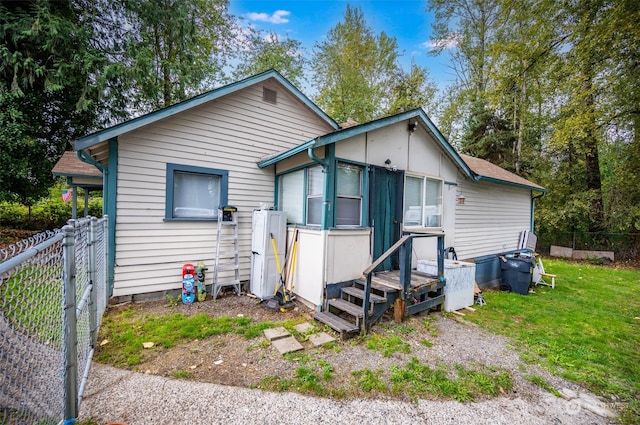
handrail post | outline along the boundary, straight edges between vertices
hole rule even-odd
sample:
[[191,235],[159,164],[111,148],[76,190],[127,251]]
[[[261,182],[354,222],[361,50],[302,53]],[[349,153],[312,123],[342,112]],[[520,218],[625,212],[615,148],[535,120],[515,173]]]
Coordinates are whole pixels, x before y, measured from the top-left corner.
[[444,278],[444,235],[439,235],[437,238],[437,259],[438,277],[442,282]]
[[400,247],[399,251],[400,280],[403,286],[400,296],[402,300],[406,300],[406,295],[409,291],[411,278],[411,270],[412,237],[409,237]]
[[366,282],[364,291],[363,306],[363,322],[364,326],[365,334],[368,333],[370,326],[370,310],[369,306],[370,300],[370,296],[372,277],[372,271],[366,275]]

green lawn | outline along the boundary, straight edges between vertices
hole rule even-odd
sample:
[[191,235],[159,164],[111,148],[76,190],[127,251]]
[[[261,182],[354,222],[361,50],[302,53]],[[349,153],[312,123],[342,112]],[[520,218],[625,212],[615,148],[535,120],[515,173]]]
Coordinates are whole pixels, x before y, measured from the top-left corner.
[[483,295],[488,305],[477,309],[474,314],[467,315],[468,319],[496,333],[506,335],[516,340],[522,351],[522,358],[529,362],[538,362],[557,374],[582,385],[603,396],[628,402],[624,413],[640,421],[640,374],[640,271],[545,259],[545,271],[557,275],[555,289],[540,286],[535,288],[535,293],[524,296],[512,293],[486,291]]

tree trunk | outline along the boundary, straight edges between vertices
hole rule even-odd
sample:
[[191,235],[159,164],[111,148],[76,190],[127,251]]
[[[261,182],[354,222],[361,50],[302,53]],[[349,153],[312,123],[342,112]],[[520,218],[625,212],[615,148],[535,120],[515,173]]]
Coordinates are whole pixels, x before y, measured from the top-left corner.
[[582,105],[584,109],[583,113],[588,115],[588,123],[586,126],[586,135],[582,142],[582,146],[585,157],[586,179],[587,188],[590,194],[590,207],[591,211],[589,223],[589,232],[595,232],[602,231],[604,227],[604,214],[602,188],[602,184],[599,163],[598,141],[595,132],[597,125],[593,111],[595,102],[593,92],[592,71],[592,67],[587,59],[584,69],[582,89],[583,93]]

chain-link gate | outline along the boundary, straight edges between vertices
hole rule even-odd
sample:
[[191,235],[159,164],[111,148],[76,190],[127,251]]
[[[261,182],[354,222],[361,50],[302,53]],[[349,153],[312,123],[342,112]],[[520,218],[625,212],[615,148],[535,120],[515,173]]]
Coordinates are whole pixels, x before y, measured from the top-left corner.
[[107,233],[108,219],[104,217],[72,220],[59,231],[42,233],[0,251],[0,424],[56,424],[76,418],[88,374],[98,327],[107,302]]

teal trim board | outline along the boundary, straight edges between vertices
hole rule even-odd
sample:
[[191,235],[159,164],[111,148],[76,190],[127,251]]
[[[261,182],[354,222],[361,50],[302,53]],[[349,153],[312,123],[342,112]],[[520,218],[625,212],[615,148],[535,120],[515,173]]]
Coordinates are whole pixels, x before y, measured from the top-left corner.
[[108,280],[109,296],[113,295],[115,267],[116,233],[117,213],[117,206],[116,202],[118,169],[118,138],[111,138],[109,142],[108,167],[104,170],[105,178],[106,193],[103,193],[103,198],[106,202],[106,207],[103,205],[103,212],[106,212],[109,218],[108,241],[109,245],[108,264]]

